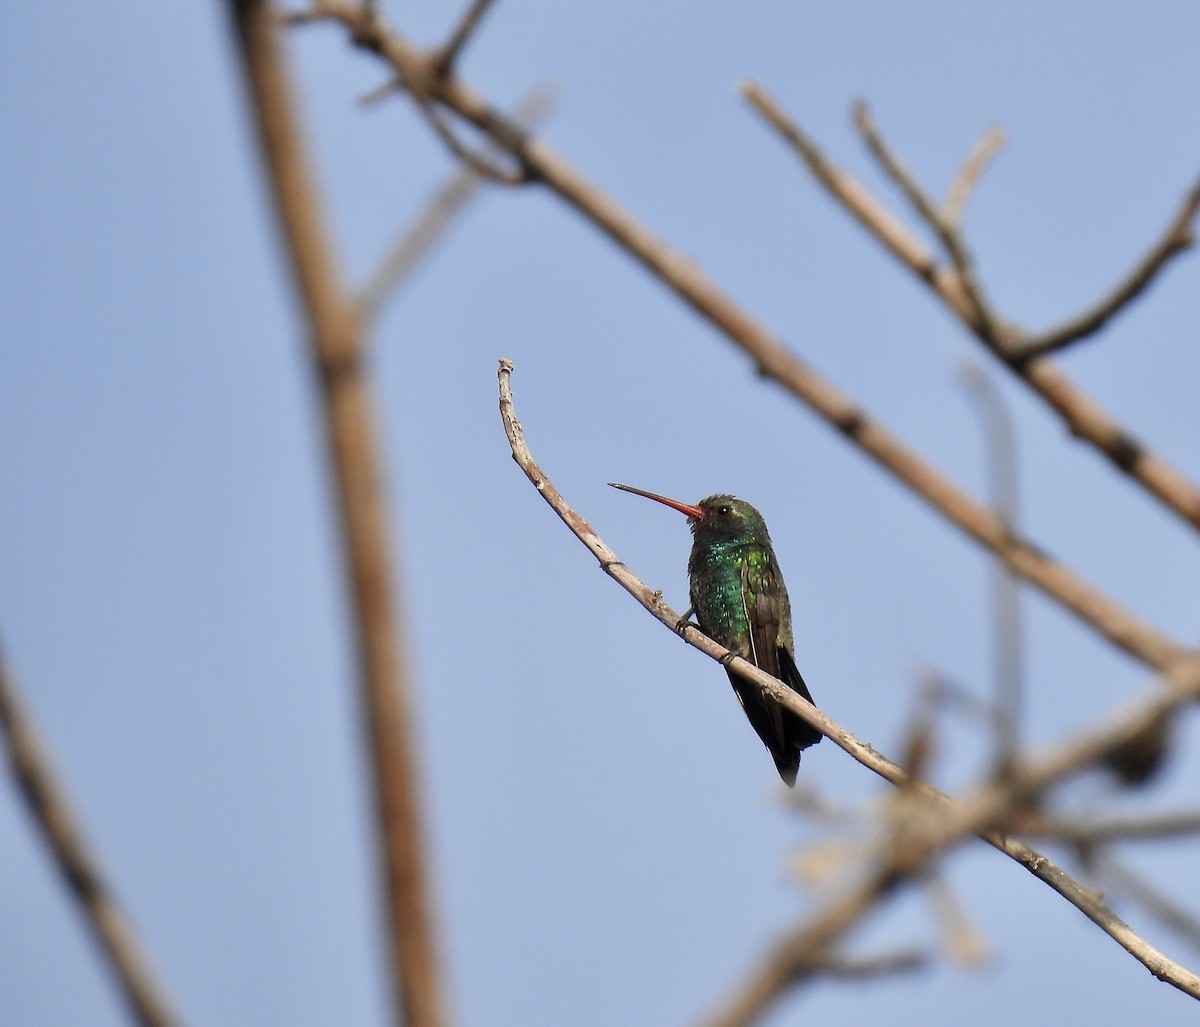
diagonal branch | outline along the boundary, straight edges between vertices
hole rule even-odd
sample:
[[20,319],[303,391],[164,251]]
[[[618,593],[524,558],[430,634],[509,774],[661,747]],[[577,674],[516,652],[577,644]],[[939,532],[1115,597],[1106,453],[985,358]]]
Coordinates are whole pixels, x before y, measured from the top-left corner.
[[410,677],[400,636],[400,608],[392,587],[394,560],[387,543],[389,524],[380,472],[375,415],[362,361],[363,331],[358,311],[344,286],[321,218],[322,207],[309,175],[310,160],[301,140],[284,59],[279,49],[277,24],[266,0],[229,0],[232,25],[276,212],[309,330],[310,355],[320,387],[320,399],[335,484],[347,578],[352,601],[364,726],[373,776],[391,958],[389,964],[398,1008],[407,1027],[441,1027],[445,1019],[428,886],[410,708]]
[[[1057,412],[1071,434],[1091,444],[1115,466],[1193,526],[1200,529],[1200,489],[1170,464],[1147,448],[1046,359],[1032,360],[1018,356],[1027,339],[1015,328],[996,319],[989,326],[978,317],[978,292],[973,299],[968,285],[954,269],[941,265],[930,251],[848,173],[834,165],[757,83],[747,83],[742,90],[748,101],[794,149],[819,183],[902,264],[931,288],[949,310],[1020,378]],[[1183,211],[1189,218],[1196,213],[1189,199]]]
[[[1200,696],[1200,656],[1176,662],[1164,677],[1166,686],[1118,709],[1098,728],[1063,742],[1043,756],[1013,767],[1004,779],[992,782],[964,800],[955,801],[920,782],[780,682],[688,625],[679,634],[686,642],[763,689],[765,693],[815,727],[851,757],[886,780],[927,801],[929,824],[893,854],[898,868],[921,869],[930,858],[975,834],[1023,866],[1072,904],[1160,979],[1200,999],[1200,978],[1155,949],[1115,915],[1103,902],[1038,852],[1002,832],[1002,826],[1052,784],[1102,760],[1106,754],[1136,737],[1148,724]],[[598,536],[587,521],[573,510],[537,465],[525,441],[523,428],[515,413],[511,389],[512,362],[501,359],[498,373],[501,416],[514,459],[547,503],[600,564],[601,568],[665,626],[676,632],[680,616],[663,602],[662,594],[643,583]],[[857,920],[857,911],[889,889],[892,878],[877,881],[831,905],[814,936],[822,945],[835,940]],[[814,949],[804,947],[805,960]]]
[[0,651],[0,734],[4,734],[12,776],[97,944],[115,977],[132,1015],[144,1027],[167,1027],[180,1022],[168,997],[116,899],[95,854],[90,849],[29,712]]

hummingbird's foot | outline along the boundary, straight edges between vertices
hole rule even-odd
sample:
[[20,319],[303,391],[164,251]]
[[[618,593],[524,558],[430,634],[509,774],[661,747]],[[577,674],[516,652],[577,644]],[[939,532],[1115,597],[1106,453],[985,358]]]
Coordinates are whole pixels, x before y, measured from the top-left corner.
[[682,635],[689,626],[694,626],[690,620],[694,613],[694,608],[689,608],[679,619],[675,624],[674,629],[678,634]]

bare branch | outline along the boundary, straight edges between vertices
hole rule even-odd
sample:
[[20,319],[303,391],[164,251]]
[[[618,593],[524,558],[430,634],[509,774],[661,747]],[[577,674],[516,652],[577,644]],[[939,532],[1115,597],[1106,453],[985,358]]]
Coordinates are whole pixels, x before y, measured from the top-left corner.
[[929,250],[867,192],[850,174],[835,166],[756,83],[742,87],[748,100],[796,151],[818,182],[911,272],[927,284],[964,325],[1004,361],[1006,366],[1056,411],[1071,434],[1091,444],[1113,464],[1193,526],[1200,529],[1200,488],[1147,448],[1094,401],[1074,385],[1048,359],[1026,360],[1011,358],[1026,340],[1010,325],[992,324],[995,334],[986,338],[974,303],[958,273],[939,265]]
[[852,176],[832,163],[810,138],[756,82],[745,82],[740,89],[744,97],[799,155],[812,174],[859,223],[878,239],[891,253],[914,273],[931,284],[939,294],[955,294],[957,303],[963,303],[960,285],[952,272],[938,266],[936,258],[906,227],[885,208]]
[[[364,318],[370,320],[376,316],[382,303],[397,288],[477,193],[482,178],[469,164],[460,167],[442,186],[413,224],[397,242],[360,293],[358,303]],[[553,104],[553,91],[547,87],[533,89],[514,111],[514,120],[521,125],[531,125],[543,120]],[[494,145],[484,155],[490,159],[496,152]]]
[[956,226],[961,223],[967,200],[987,166],[1005,144],[1007,139],[1004,130],[998,126],[993,126],[976,144],[969,153],[957,177],[949,189],[941,210],[941,216],[946,223]]
[[0,651],[0,732],[4,735],[13,779],[56,862],[64,880],[118,984],[133,1017],[147,1027],[166,1027],[180,1022],[148,958],[121,909],[95,854],[91,851],[47,751],[42,742],[2,651]]
[[872,155],[889,178],[896,184],[920,218],[937,230],[941,222],[941,213],[933,199],[922,188],[914,175],[882,139],[865,101],[859,100],[853,106],[852,114],[854,123]]
[[1029,338],[1009,356],[1015,361],[1030,361],[1062,349],[1099,331],[1109,320],[1140,295],[1154,280],[1172,258],[1190,248],[1194,242],[1192,226],[1200,207],[1200,180],[1185,197],[1182,205],[1162,237],[1132,270],[1129,275],[1092,309],[1056,327]]
[[230,13],[272,195],[310,333],[310,355],[318,377],[328,446],[334,474],[348,584],[352,596],[364,725],[372,765],[383,876],[386,888],[390,964],[397,1002],[408,1027],[441,1027],[445,1018],[428,886],[410,708],[411,684],[400,638],[400,605],[393,592],[393,559],[387,541],[390,530],[380,474],[375,416],[362,364],[362,325],[356,307],[343,286],[321,216],[322,206],[309,175],[310,162],[296,123],[291,88],[269,5],[261,0],[229,0]]
[[1112,913],[1100,900],[1041,854],[997,829],[1058,780],[1103,760],[1105,755],[1139,734],[1147,724],[1200,695],[1200,656],[1178,659],[1164,675],[1162,688],[1117,709],[1099,728],[1058,744],[1044,756],[1014,768],[1005,779],[991,783],[963,801],[955,802],[928,786],[912,780],[900,767],[861,741],[783,683],[708,638],[692,625],[678,632],[679,615],[633,573],[568,504],[532,458],[513,407],[510,378],[512,362],[501,359],[498,372],[501,416],[514,459],[545,501],[600,563],[601,568],[678,637],[762,688],[770,697],[812,725],[857,761],[891,783],[929,800],[929,824],[892,848],[893,875],[867,883],[831,905],[806,931],[799,947],[805,958],[849,928],[865,906],[888,890],[896,872],[916,872],[936,853],[947,850],[972,832],[1013,859],[1069,901],[1160,979],[1200,999],[1200,978],[1157,951]]
[[1173,812],[1104,817],[1083,817],[1052,813],[1032,813],[1022,816],[1016,829],[1022,834],[1053,838],[1078,847],[1121,841],[1169,840],[1200,834],[1200,811],[1180,811]]

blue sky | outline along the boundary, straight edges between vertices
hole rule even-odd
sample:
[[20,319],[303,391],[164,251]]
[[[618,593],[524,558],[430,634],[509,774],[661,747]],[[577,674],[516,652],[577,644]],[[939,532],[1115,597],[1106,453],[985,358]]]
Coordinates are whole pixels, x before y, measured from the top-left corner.
[[[765,944],[813,901],[788,876],[791,855],[829,833],[785,810],[773,769],[716,667],[663,632],[598,571],[511,464],[496,412],[495,361],[512,358],[517,406],[541,466],[635,571],[683,608],[688,537],[681,517],[605,488],[616,479],[693,501],[719,489],[750,499],[767,517],[793,599],[800,666],[819,704],[866,741],[897,753],[921,669],[935,665],[983,694],[988,686],[988,559],[785,395],[575,214],[537,188],[484,195],[386,308],[373,354],[415,668],[419,737],[452,1007],[463,1025],[687,1024],[722,997]],[[341,574],[303,340],[253,149],[221,4],[15,7],[0,45],[0,303],[7,315],[0,374],[0,632],[94,844],[190,1024],[380,1025],[386,1017],[372,853]],[[759,79],[839,161],[907,217],[849,126],[850,103],[866,98],[887,138],[937,194],[987,126],[1002,123],[1010,141],[971,201],[966,226],[998,309],[1029,328],[1049,325],[1095,301],[1155,239],[1200,171],[1200,8],[1184,4],[556,3],[498,3],[464,58],[463,76],[501,105],[542,82],[559,90],[548,142],[945,473],[977,496],[986,489],[978,421],[957,380],[974,343],[813,184],[736,93],[745,78]],[[969,845],[947,873],[997,958],[978,974],[949,967],[871,985],[819,984],[779,1010],[771,1025],[885,1016],[890,1024],[1190,1022],[1193,1002],[1162,985],[1043,886],[993,852]],[[1016,420],[1025,532],[1091,581],[1183,643],[1200,635],[1196,535],[1073,440],[1034,397],[996,373]],[[294,61],[346,274],[360,282],[453,166],[402,99],[363,111],[354,101],[383,77],[332,28],[297,33]],[[0,789],[0,1019],[13,1024],[122,1024],[121,1009],[19,803]],[[1102,336],[1061,359],[1071,378],[1193,480],[1199,480],[1196,257],[1187,254]],[[1038,595],[1027,594],[1027,738],[1040,745],[1091,722],[1145,685],[1149,675]],[[1199,770],[1194,717],[1162,781],[1144,795],[1113,797],[1105,780],[1086,777],[1061,793],[1073,808],[1194,808]],[[886,788],[829,744],[806,754],[800,776],[837,803],[867,802]],[[860,950],[937,944],[923,899],[904,896],[852,939]],[[1194,902],[1200,879],[1195,847],[1158,842],[1121,852],[1170,894]],[[987,761],[979,727],[952,719],[939,746],[938,783],[965,787]],[[392,20],[421,44],[442,38],[459,6],[389,4]],[[1118,910],[1185,965],[1200,962],[1184,943],[1118,900]]]

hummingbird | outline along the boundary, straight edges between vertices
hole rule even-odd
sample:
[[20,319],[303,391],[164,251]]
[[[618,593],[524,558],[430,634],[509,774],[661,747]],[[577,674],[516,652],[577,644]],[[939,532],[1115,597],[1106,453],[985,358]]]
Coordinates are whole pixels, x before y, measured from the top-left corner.
[[[623,484],[609,483],[612,487],[656,501],[686,515],[694,540],[688,564],[690,609],[681,620],[681,626],[694,613],[704,634],[780,680],[809,702],[813,700],[795,662],[790,603],[765,523],[759,512],[747,502],[726,494],[715,494],[691,505]],[[822,740],[821,732],[728,668],[731,685],[750,723],[771,754],[782,780],[794,787],[802,750]]]

